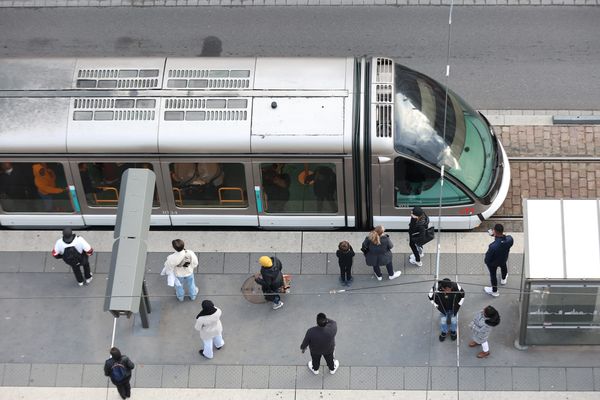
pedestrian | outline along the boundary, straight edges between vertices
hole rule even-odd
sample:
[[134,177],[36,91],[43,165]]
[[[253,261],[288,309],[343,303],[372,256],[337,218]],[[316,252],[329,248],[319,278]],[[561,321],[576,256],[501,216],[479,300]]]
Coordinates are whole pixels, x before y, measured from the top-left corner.
[[448,332],[448,325],[450,325],[450,336],[452,341],[457,340],[457,320],[458,312],[464,301],[464,291],[460,285],[448,278],[444,278],[433,285],[428,295],[429,299],[434,306],[442,315],[440,322],[440,332],[439,339],[441,343],[446,339]]
[[498,297],[499,295],[498,291],[497,270],[500,266],[501,274],[500,285],[506,285],[508,274],[507,262],[510,250],[514,242],[512,236],[504,234],[504,228],[502,224],[496,224],[493,229],[488,231],[490,235],[494,237],[494,241],[490,244],[486,253],[484,260],[490,274],[491,282],[491,287],[484,287],[484,292],[494,297]]
[[280,288],[284,285],[284,281],[282,272],[282,263],[277,257],[261,256],[258,261],[261,266],[260,273],[256,274],[255,279],[256,282],[261,285],[265,299],[273,302],[272,308],[275,310],[281,308],[284,304],[281,300],[279,293]]
[[340,269],[340,281],[342,285],[346,286],[350,286],[353,280],[351,272],[352,267],[353,263],[353,258],[355,254],[352,247],[348,241],[341,241],[338,246],[338,250],[336,252]]
[[420,267],[423,265],[421,259],[424,253],[423,247],[426,242],[426,233],[429,223],[429,218],[420,207],[414,207],[411,212],[411,218],[409,224],[409,245],[413,253],[409,257],[409,262]]
[[168,286],[174,286],[177,298],[180,302],[184,301],[186,291],[192,301],[194,301],[198,293],[198,289],[195,283],[194,271],[198,266],[198,259],[194,252],[186,249],[184,241],[180,239],[176,239],[171,242],[175,252],[169,255],[166,260],[161,275],[168,275]]
[[213,345],[218,351],[225,345],[222,335],[222,325],[220,319],[222,312],[219,308],[215,307],[212,301],[208,300],[204,300],[202,303],[202,309],[196,318],[195,329],[200,332],[200,337],[203,343],[203,349],[199,350],[199,353],[207,359],[213,359]]
[[365,256],[366,263],[368,266],[372,266],[377,280],[382,281],[382,275],[380,266],[385,264],[390,280],[393,280],[401,275],[401,271],[394,272],[393,265],[393,259],[391,249],[393,248],[393,244],[388,234],[385,234],[385,230],[383,226],[379,225],[374,228],[363,241],[361,249]]
[[324,313],[319,313],[316,318],[317,322],[317,326],[309,328],[306,333],[303,341],[300,347],[303,354],[307,347],[310,349],[311,359],[308,363],[308,367],[311,372],[316,375],[319,373],[321,355],[324,358],[330,371],[330,374],[335,374],[339,366],[339,361],[334,359],[335,341],[335,337],[337,333],[337,324],[334,320],[328,319]]
[[122,399],[125,399],[131,397],[131,385],[130,387],[131,371],[135,366],[133,362],[125,355],[122,355],[119,349],[113,346],[110,351],[111,357],[105,361],[104,372],[105,376],[110,377],[111,381],[117,388],[118,392]]
[[[74,234],[71,228],[64,228],[62,238],[57,241],[52,251],[52,256],[57,259],[61,259],[71,267],[79,286],[90,283],[93,278],[90,268],[89,262],[89,258],[93,253],[93,249],[87,241],[82,237]],[[83,267],[83,275],[80,268]]]
[[469,344],[469,347],[475,347],[478,345],[482,345],[482,351],[477,354],[477,358],[487,358],[490,354],[488,339],[493,327],[499,325],[500,321],[500,316],[497,310],[491,306],[486,306],[483,310],[476,313],[471,323],[472,335],[472,340]]

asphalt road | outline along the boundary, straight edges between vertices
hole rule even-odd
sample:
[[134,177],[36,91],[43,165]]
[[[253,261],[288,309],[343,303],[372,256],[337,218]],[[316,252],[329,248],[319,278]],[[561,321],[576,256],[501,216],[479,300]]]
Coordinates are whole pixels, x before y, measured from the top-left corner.
[[[1,9],[0,14],[0,56],[146,56],[153,55],[186,56],[210,55],[235,56],[321,56],[380,55],[393,57],[402,63],[444,81],[448,38],[448,7],[267,7],[245,8],[87,8]],[[599,109],[600,102],[600,7],[486,7],[455,7],[452,24],[450,54],[451,73],[449,85],[475,107],[481,109]]]

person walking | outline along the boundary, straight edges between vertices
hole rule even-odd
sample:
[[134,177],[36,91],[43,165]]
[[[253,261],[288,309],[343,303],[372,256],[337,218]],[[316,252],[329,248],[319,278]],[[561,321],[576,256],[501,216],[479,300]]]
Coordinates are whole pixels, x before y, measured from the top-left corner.
[[484,287],[484,292],[494,297],[498,297],[499,295],[498,291],[497,270],[500,266],[501,274],[500,285],[506,285],[508,274],[507,262],[510,250],[514,242],[512,236],[504,234],[504,228],[502,224],[496,224],[492,230],[490,230],[490,235],[494,237],[494,241],[490,244],[486,253],[484,261],[490,274],[491,282],[491,287]]
[[388,234],[385,234],[385,230],[383,226],[379,225],[374,228],[363,241],[361,249],[365,256],[366,263],[368,266],[372,266],[377,280],[382,281],[382,275],[380,266],[385,264],[390,280],[393,280],[401,275],[401,271],[394,272],[393,265],[393,259],[391,249],[393,248],[393,244]]
[[307,347],[310,349],[311,359],[308,363],[308,367],[311,372],[316,375],[319,373],[321,356],[324,358],[330,371],[330,374],[335,374],[339,366],[339,361],[334,359],[335,341],[335,337],[337,333],[337,324],[334,320],[328,319],[324,313],[318,313],[316,319],[317,325],[308,329],[306,333],[303,341],[300,347],[303,354]]
[[212,301],[208,300],[204,300],[202,303],[202,309],[196,318],[195,329],[199,331],[200,337],[203,343],[203,349],[199,350],[199,353],[207,359],[213,359],[213,345],[218,351],[223,347],[225,343],[222,336],[222,325],[220,320],[222,312],[219,308],[215,307]]
[[284,304],[281,300],[279,293],[280,288],[284,285],[282,270],[282,263],[277,257],[261,256],[258,261],[261,266],[260,273],[256,274],[255,279],[256,283],[261,284],[265,299],[273,302],[272,308],[275,310],[281,308]]
[[125,355],[122,355],[120,350],[116,347],[112,347],[110,351],[111,357],[104,363],[104,372],[105,376],[110,377],[111,382],[117,387],[118,392],[122,399],[125,399],[131,397],[131,385],[130,387],[131,372],[135,366],[133,362]]
[[409,245],[413,253],[409,257],[409,262],[420,267],[423,265],[421,259],[424,253],[423,248],[426,241],[426,233],[429,223],[429,218],[420,207],[414,207],[411,212],[411,218],[409,224]]
[[355,254],[352,247],[348,241],[341,241],[338,246],[338,250],[336,251],[336,255],[338,259],[338,263],[340,268],[340,281],[342,285],[346,286],[350,286],[353,280],[351,272],[352,267],[353,263],[353,258]]
[[[87,241],[82,237],[74,234],[71,228],[64,228],[62,233],[63,235],[61,239],[57,240],[52,251],[52,256],[57,259],[61,259],[71,267],[79,286],[90,283],[93,278],[90,268],[89,262],[89,258],[93,253],[93,249]],[[81,270],[83,266],[83,275]]]
[[429,293],[428,298],[434,306],[442,315],[440,322],[440,332],[439,339],[442,343],[447,337],[449,325],[450,325],[450,336],[452,341],[457,340],[457,318],[458,312],[464,301],[464,291],[458,283],[452,281],[448,278],[444,278],[433,285]]
[[488,341],[489,336],[493,327],[499,325],[500,321],[500,316],[497,310],[491,306],[487,306],[483,310],[476,313],[471,323],[472,335],[472,340],[469,344],[469,347],[474,347],[481,345],[483,350],[477,354],[477,358],[485,358],[490,355],[490,351]]
[[177,299],[182,303],[185,297],[186,291],[192,301],[194,301],[198,293],[198,289],[195,283],[194,271],[198,266],[198,259],[194,252],[186,249],[184,241],[180,239],[176,239],[171,242],[175,252],[169,255],[166,260],[161,275],[167,275],[168,279],[169,285],[175,287]]

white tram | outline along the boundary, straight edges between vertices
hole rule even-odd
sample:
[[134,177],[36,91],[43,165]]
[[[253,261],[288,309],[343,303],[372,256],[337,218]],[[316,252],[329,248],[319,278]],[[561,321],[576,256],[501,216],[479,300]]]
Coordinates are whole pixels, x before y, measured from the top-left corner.
[[[17,228],[114,225],[122,172],[131,167],[150,168],[158,175],[151,224],[158,226],[236,226],[301,229],[366,228],[383,223],[388,229],[407,229],[411,208],[417,205],[427,210],[433,223],[438,225],[437,208],[441,189],[443,206],[442,229],[471,229],[497,211],[506,196],[510,177],[506,154],[486,119],[449,90],[446,108],[445,88],[431,78],[383,58],[256,58],[112,58],[0,59],[0,225]],[[445,164],[447,174],[443,187],[440,183],[440,167]]]

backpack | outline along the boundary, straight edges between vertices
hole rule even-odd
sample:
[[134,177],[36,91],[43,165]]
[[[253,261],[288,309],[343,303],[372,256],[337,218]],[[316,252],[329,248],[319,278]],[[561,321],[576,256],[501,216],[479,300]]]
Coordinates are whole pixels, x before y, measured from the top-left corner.
[[113,381],[118,383],[123,381],[127,376],[127,370],[125,366],[119,362],[114,362],[111,368],[110,376]]
[[182,260],[177,266],[178,267],[188,267],[191,265],[192,259],[187,250],[184,250],[184,256]]
[[66,263],[72,267],[77,267],[82,263],[83,259],[83,258],[82,254],[78,252],[76,248],[73,246],[69,246],[64,249],[62,257],[65,263]]

